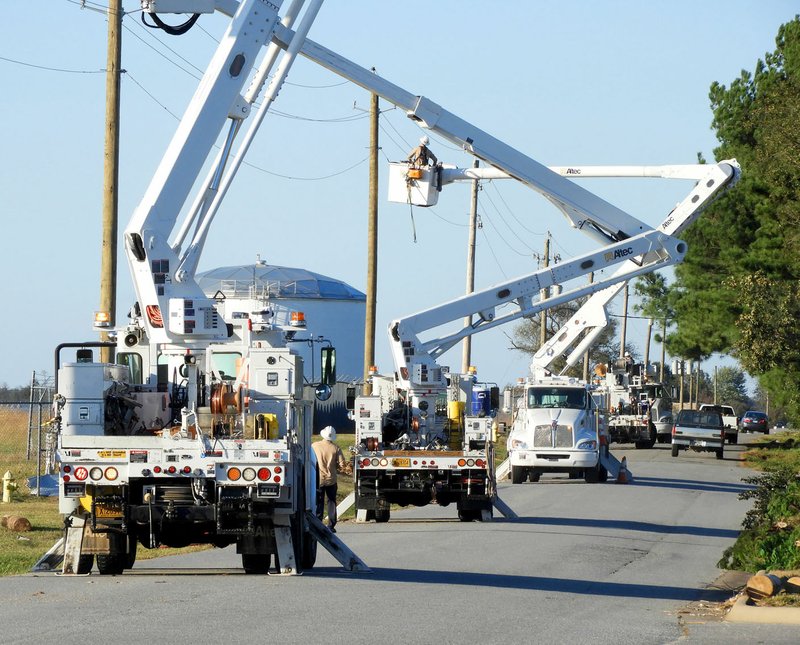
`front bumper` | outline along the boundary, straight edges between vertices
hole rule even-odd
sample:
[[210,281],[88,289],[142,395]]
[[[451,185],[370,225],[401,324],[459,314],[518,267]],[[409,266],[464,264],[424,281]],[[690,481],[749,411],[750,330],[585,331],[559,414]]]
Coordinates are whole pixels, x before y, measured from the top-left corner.
[[556,472],[568,470],[575,470],[590,469],[597,466],[599,459],[599,450],[578,450],[516,449],[508,452],[511,466],[534,468],[543,472]]

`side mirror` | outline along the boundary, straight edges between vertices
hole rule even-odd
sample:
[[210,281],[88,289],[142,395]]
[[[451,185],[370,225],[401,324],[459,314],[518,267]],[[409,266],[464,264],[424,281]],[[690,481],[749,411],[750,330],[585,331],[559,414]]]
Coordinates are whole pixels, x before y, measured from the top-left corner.
[[336,369],[335,348],[331,347],[321,347],[321,383],[332,387],[336,382]]
[[315,389],[315,396],[318,400],[323,401],[327,401],[331,397],[332,393],[332,389],[329,385],[325,384],[319,384]]

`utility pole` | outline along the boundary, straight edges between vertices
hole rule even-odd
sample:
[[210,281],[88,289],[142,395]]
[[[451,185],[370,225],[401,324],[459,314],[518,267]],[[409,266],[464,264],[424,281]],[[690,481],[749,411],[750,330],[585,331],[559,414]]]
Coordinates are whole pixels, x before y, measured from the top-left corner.
[[696,405],[695,409],[699,409],[700,403],[699,397],[700,393],[701,369],[701,363],[699,359],[696,364],[696,374],[695,397]]
[[663,326],[661,348],[661,362],[660,369],[659,380],[662,384],[664,381],[664,368],[666,353],[666,342],[667,324],[667,320],[666,315],[663,320]]
[[645,369],[645,379],[648,374],[649,361],[650,353],[650,348],[654,319],[650,318],[648,321],[647,334],[645,349],[644,363]]
[[372,385],[370,379],[370,372],[375,360],[376,295],[377,291],[377,259],[378,225],[378,138],[379,100],[378,94],[372,94],[370,106],[370,150],[369,175],[368,248],[364,353],[363,392],[366,397],[372,394]]
[[[543,347],[546,341],[547,325],[547,309],[542,309],[540,316],[540,347]],[[545,240],[543,263],[543,267],[545,268],[549,267],[550,253],[550,234],[548,230]],[[543,288],[540,293],[540,297],[542,301],[548,299],[549,295],[549,288]]]
[[[471,294],[474,290],[475,252],[476,244],[477,210],[479,183],[477,179],[473,179],[472,183],[470,217],[468,245],[467,265],[466,294]],[[467,374],[471,363],[471,336],[467,336],[463,339],[462,354],[462,374]],[[470,315],[464,318],[464,326],[469,328],[472,324],[472,316]],[[479,168],[479,159],[474,159],[473,168]]]
[[[108,326],[112,328],[115,324],[116,308],[117,237],[118,221],[119,134],[121,56],[121,26],[123,14],[122,0],[109,0],[106,90],[106,102],[103,203],[101,249],[100,311],[109,314]],[[113,362],[113,348],[102,347],[100,353],[100,362]],[[104,331],[101,335],[101,340],[110,341],[109,334]]]
[[678,365],[680,372],[680,399],[679,397],[680,410],[684,410],[684,380],[685,362],[682,358]]
[[[589,348],[584,354],[583,361],[583,380],[588,383],[589,379]],[[594,281],[594,272],[589,273],[589,284],[592,284]]]
[[717,381],[718,375],[717,371],[719,367],[715,365],[714,370],[714,377],[713,398],[713,402],[716,406],[717,402]]
[[622,321],[620,343],[620,352],[619,357],[624,358],[626,342],[627,326],[628,305],[629,301],[629,290],[627,282],[624,288],[623,314]]

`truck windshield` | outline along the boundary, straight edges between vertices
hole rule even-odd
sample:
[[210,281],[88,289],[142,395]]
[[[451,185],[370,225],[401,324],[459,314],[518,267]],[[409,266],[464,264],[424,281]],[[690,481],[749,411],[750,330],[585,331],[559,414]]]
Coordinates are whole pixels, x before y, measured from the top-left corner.
[[586,409],[586,390],[575,388],[543,387],[534,387],[528,389],[528,408],[561,408]]

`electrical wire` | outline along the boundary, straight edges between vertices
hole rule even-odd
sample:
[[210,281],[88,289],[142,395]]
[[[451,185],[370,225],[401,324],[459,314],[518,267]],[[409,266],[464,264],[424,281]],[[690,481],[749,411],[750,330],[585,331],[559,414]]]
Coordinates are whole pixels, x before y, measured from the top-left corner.
[[516,216],[503,197],[502,194],[497,185],[493,180],[489,180],[489,184],[496,192],[500,200],[503,204],[509,213],[519,225],[520,227],[533,235],[540,236],[540,237],[545,235],[545,233],[541,233],[528,229]]
[[481,231],[483,235],[490,252],[495,262],[503,277],[507,279],[507,276],[500,263],[492,247],[488,237],[486,234],[485,229],[481,228]]
[[180,117],[173,112],[163,104],[150,92],[138,81],[126,70],[123,70],[127,77],[136,85],[148,96],[157,104],[161,107],[176,120],[180,121]]
[[28,67],[54,72],[76,74],[93,74],[106,73],[108,70],[104,68],[96,70],[80,70],[61,68],[39,65],[18,60],[0,56],[0,60]]

